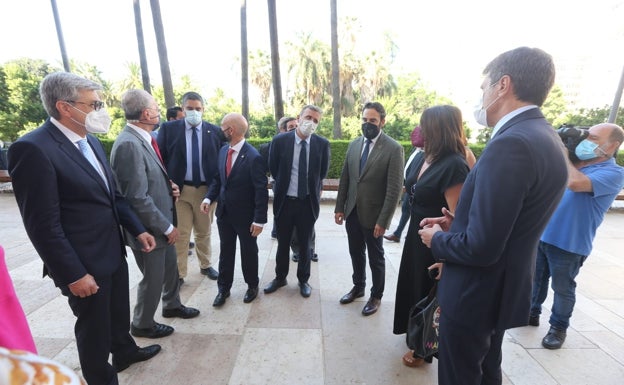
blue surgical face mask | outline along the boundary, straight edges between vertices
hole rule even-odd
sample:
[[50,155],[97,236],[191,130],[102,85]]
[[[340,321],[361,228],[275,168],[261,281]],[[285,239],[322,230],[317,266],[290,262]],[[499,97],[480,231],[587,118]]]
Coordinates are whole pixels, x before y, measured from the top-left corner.
[[188,123],[193,126],[198,126],[202,121],[202,112],[194,110],[185,110],[185,118]]
[[577,157],[581,160],[590,160],[598,157],[595,151],[598,148],[598,144],[586,139],[579,143],[575,149],[575,153]]

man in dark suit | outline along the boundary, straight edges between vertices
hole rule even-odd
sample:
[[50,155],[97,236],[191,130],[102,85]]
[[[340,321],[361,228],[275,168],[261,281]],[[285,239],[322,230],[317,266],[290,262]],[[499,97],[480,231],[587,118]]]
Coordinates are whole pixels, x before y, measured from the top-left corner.
[[[118,384],[117,373],[134,363],[151,358],[161,350],[158,344],[139,349],[129,332],[129,293],[128,273],[121,224],[146,253],[155,247],[154,238],[149,234],[118,191],[102,145],[96,138],[86,133],[105,133],[109,130],[110,119],[97,92],[102,86],[71,73],[57,72],[46,76],[40,86],[40,95],[45,109],[50,117],[43,125],[14,142],[9,151],[9,167],[15,195],[28,236],[44,263],[44,275],[49,275],[65,296],[76,318],[75,333],[82,372],[89,385],[105,385]],[[107,362],[112,352],[112,366]]]
[[340,180],[335,208],[335,222],[340,225],[346,220],[346,228],[353,269],[353,288],[339,300],[341,304],[349,304],[359,297],[363,297],[366,284],[366,251],[367,249],[372,277],[371,295],[361,313],[366,316],[373,314],[378,310],[385,286],[385,263],[383,243],[383,236],[390,225],[402,191],[404,155],[403,147],[382,131],[385,121],[386,111],[379,102],[367,102],[362,111],[362,128],[363,136],[356,139],[349,144]]
[[141,222],[156,239],[156,246],[151,252],[143,252],[139,244],[131,237],[126,237],[127,243],[132,249],[137,265],[144,276],[137,286],[137,300],[130,332],[136,337],[157,338],[169,335],[174,331],[173,327],[155,322],[154,316],[162,295],[162,316],[167,317],[192,318],[199,315],[199,310],[186,307],[180,302],[176,252],[174,245],[179,233],[175,225],[175,215],[174,202],[179,194],[178,186],[171,182],[162,163],[159,150],[150,132],[159,121],[160,115],[158,105],[152,96],[144,90],[134,89],[128,91],[122,96],[121,105],[128,123],[116,139],[111,152],[111,164],[119,190],[137,214]]
[[201,205],[202,212],[209,213],[210,203],[217,200],[216,216],[220,239],[220,247],[218,287],[219,291],[212,306],[221,307],[230,295],[234,272],[236,248],[236,238],[239,238],[242,270],[248,289],[244,297],[244,302],[249,303],[257,297],[259,280],[258,271],[258,253],[257,238],[267,221],[268,199],[266,165],[262,157],[254,147],[245,141],[245,135],[248,130],[248,123],[242,115],[235,113],[229,113],[222,119],[221,128],[229,145],[223,146],[219,154],[218,167],[218,174],[214,179],[204,200]]
[[217,173],[217,162],[218,152],[222,144],[220,128],[202,120],[204,105],[202,97],[194,92],[188,92],[182,96],[182,107],[185,113],[185,119],[165,122],[160,129],[157,140],[166,169],[170,177],[180,188],[180,196],[176,204],[177,220],[179,235],[175,245],[181,284],[187,273],[187,265],[190,236],[194,232],[196,253],[200,266],[200,272],[213,280],[218,279],[218,272],[212,267],[211,258],[211,227],[217,202],[212,205],[208,216],[203,215],[200,210],[201,204],[208,190],[207,186]]
[[311,294],[311,288],[308,282],[310,274],[310,240],[320,209],[320,197],[322,186],[322,180],[326,177],[329,165],[330,149],[328,140],[314,133],[322,115],[322,109],[312,105],[305,105],[298,117],[298,125],[295,130],[274,136],[270,147],[269,160],[269,167],[274,180],[274,190],[273,209],[277,224],[278,246],[276,258],[276,278],[265,287],[264,292],[268,294],[288,284],[286,279],[289,269],[289,249],[294,227],[301,249],[297,273],[301,296],[308,298]]
[[444,209],[444,217],[423,219],[420,232],[423,243],[431,247],[435,260],[445,263],[437,292],[441,309],[439,352],[439,384],[501,384],[502,341],[506,329],[527,325],[528,320],[538,240],[564,191],[568,175],[563,144],[539,110],[554,82],[555,70],[551,56],[536,48],[521,47],[501,54],[489,63],[484,71],[482,108],[474,112],[478,122],[494,128],[492,138],[465,181],[454,217]]

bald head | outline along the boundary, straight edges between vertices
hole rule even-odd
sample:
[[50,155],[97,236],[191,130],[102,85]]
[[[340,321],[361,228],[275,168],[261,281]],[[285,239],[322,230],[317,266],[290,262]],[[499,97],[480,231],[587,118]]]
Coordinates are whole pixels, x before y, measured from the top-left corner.
[[624,140],[624,130],[618,125],[611,123],[603,123],[592,126],[589,130],[589,134],[588,139],[598,144],[604,152],[606,156],[612,156],[616,154],[620,146]]
[[230,142],[232,146],[239,142],[243,139],[248,129],[248,123],[244,116],[238,113],[228,113],[222,120],[221,124],[221,128],[226,137]]

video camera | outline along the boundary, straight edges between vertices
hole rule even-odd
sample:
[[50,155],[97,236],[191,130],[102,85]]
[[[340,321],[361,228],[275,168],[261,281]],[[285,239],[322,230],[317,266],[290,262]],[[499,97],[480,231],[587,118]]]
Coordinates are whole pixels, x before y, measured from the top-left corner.
[[588,127],[578,127],[564,124],[558,129],[556,131],[563,142],[568,151],[568,155],[571,162],[574,163],[581,161],[575,154],[575,149],[578,144],[588,136]]

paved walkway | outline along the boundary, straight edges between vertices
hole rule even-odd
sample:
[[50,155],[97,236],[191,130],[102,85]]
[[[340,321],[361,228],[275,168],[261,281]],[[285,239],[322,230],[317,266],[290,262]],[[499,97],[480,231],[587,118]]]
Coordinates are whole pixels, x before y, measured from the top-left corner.
[[[312,296],[304,300],[299,294],[295,276],[296,266],[291,262],[289,285],[268,296],[262,293],[252,304],[244,304],[242,299],[246,289],[238,263],[232,295],[220,310],[210,306],[217,292],[216,283],[199,274],[199,269],[191,269],[181,292],[184,304],[202,309],[201,316],[192,320],[156,320],[175,326],[176,333],[158,341],[164,350],[152,360],[134,365],[119,375],[122,384],[142,385],[159,383],[168,385],[271,384],[279,385],[346,384],[388,385],[399,384],[436,384],[437,363],[414,369],[403,366],[400,359],[405,351],[404,336],[392,335],[393,308],[402,244],[386,243],[387,262],[386,291],[379,313],[365,318],[360,313],[366,297],[348,305],[340,305],[338,299],[351,288],[351,266],[348,254],[345,230],[333,223],[333,205],[330,201],[323,204],[317,227],[317,251],[320,261],[312,264]],[[504,344],[504,384],[592,384],[624,384],[624,210],[611,210],[599,231],[593,253],[584,266],[578,279],[577,304],[564,348],[556,351],[542,349],[540,342],[548,327],[547,314],[543,315],[541,327],[524,327],[508,331]],[[42,264],[26,236],[13,194],[0,194],[0,244],[4,247],[8,266],[41,355],[52,358],[80,371],[73,334],[73,318],[65,300],[49,279],[41,279]],[[259,237],[261,286],[274,278],[276,242],[270,238],[270,225]],[[141,274],[130,256],[131,302],[136,300],[136,285]],[[218,237],[213,238],[213,250],[218,251]],[[138,339],[140,345],[150,344],[152,340]],[[197,266],[194,256],[188,266]],[[392,227],[398,222],[398,209]]]

